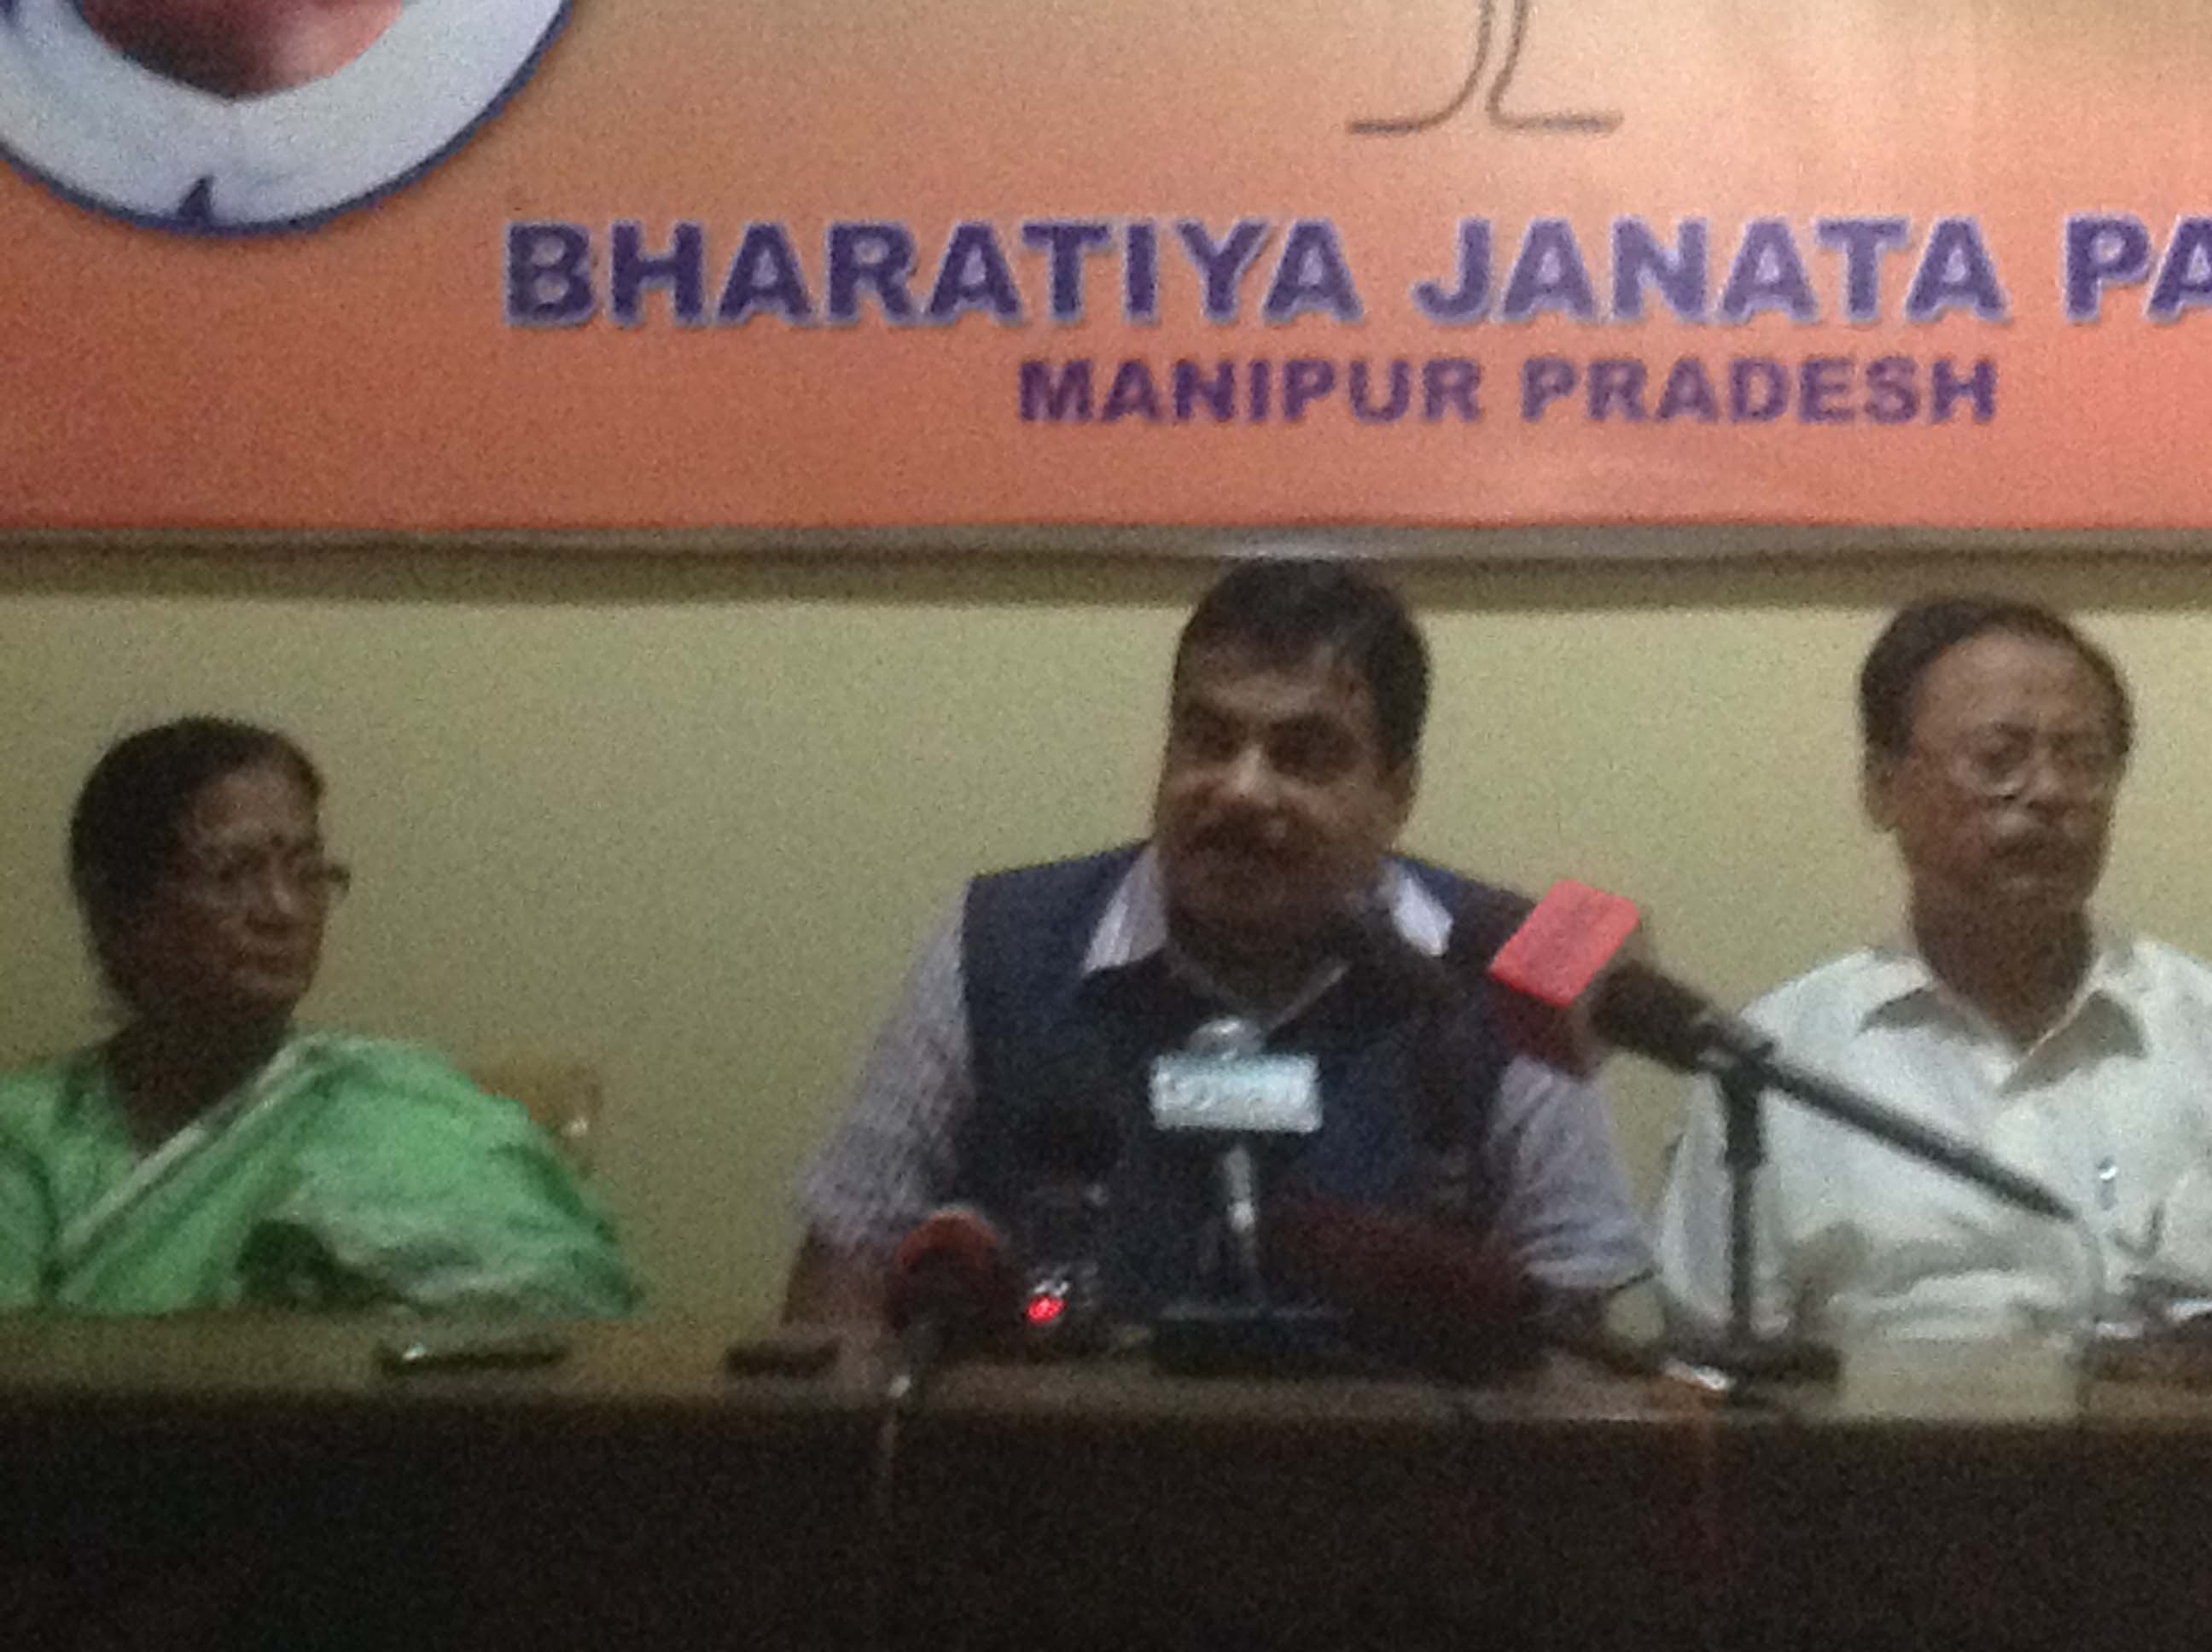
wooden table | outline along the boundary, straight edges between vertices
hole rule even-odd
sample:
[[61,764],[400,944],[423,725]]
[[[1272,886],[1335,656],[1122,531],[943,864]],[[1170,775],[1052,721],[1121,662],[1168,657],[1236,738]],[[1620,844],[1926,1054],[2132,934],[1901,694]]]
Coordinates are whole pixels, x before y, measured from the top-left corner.
[[820,1379],[727,1379],[719,1361],[730,1327],[655,1322],[580,1330],[572,1357],[544,1371],[388,1377],[374,1364],[375,1323],[227,1317],[147,1323],[0,1321],[0,1466],[8,1476],[0,1646],[81,1643],[103,1613],[125,1643],[157,1620],[164,1646],[316,1643],[500,1648],[964,1646],[1446,1648],[2198,1647],[2212,1601],[2212,1399],[2179,1385],[2077,1385],[2056,1357],[2032,1350],[1891,1349],[1851,1359],[1839,1389],[1725,1406],[1683,1383],[1609,1376],[1564,1357],[1516,1381],[1472,1391],[1406,1380],[1173,1380],[1129,1357],[1079,1366],[969,1365],[945,1372],[900,1436],[887,1497],[876,1479],[883,1349],[858,1342]]

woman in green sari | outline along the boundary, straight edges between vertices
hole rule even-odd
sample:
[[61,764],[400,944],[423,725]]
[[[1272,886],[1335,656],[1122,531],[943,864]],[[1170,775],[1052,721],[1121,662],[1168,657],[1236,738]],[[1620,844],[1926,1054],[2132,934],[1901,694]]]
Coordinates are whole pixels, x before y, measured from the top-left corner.
[[0,1078],[0,1309],[143,1315],[241,1304],[414,1308],[568,1316],[619,1315],[639,1297],[605,1215],[521,1106],[484,1094],[433,1054],[408,1045],[297,1028],[294,1014],[317,971],[326,920],[349,878],[326,853],[318,817],[323,780],[305,753],[283,735],[236,722],[195,717],[138,732],[111,747],[85,783],[70,823],[70,873],[94,952],[126,1021],[106,1042]]

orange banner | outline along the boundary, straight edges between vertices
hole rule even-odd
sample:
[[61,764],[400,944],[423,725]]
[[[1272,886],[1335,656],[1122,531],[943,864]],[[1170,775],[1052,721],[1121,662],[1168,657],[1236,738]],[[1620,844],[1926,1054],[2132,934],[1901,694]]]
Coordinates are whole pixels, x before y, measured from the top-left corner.
[[1716,0],[1102,0],[1079,9],[1018,0],[0,0],[0,525],[15,529],[764,530],[941,525],[1771,523],[2088,529],[2212,526],[2212,475],[2186,436],[2212,331],[2212,138],[2197,104],[2212,76],[2212,0],[1838,0],[1814,8]]

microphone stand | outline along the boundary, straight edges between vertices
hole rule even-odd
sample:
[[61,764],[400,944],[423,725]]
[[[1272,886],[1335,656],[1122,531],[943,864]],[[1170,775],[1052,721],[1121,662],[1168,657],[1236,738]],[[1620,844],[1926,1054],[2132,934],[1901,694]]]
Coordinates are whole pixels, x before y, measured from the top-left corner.
[[2071,1206],[2047,1187],[1941,1131],[1859,1096],[1842,1084],[1774,1056],[1772,1042],[1739,1023],[1715,1023],[1693,1066],[1715,1079],[1723,1096],[1730,1203],[1730,1317],[1727,1333],[1718,1341],[1693,1339],[1679,1347],[1683,1357],[1745,1380],[1833,1379],[1841,1364],[1836,1349],[1808,1338],[1761,1334],[1754,1323],[1756,1174],[1765,1157],[1761,1095],[1774,1089],[1919,1161],[1960,1178],[2015,1207],[2055,1220],[2079,1221]]
[[1680,1348],[1683,1357],[1743,1381],[1833,1380],[1841,1368],[1839,1354],[1832,1345],[1793,1334],[1761,1334],[1755,1323],[1756,1230],[1756,1177],[1766,1157],[1762,1098],[1768,1078],[1763,1061],[1739,1052],[1710,1055],[1704,1064],[1717,1083],[1723,1102],[1724,1159],[1729,1175],[1729,1259],[1730,1310],[1729,1327],[1721,1340],[1692,1342]]
[[1222,1199],[1221,1246],[1212,1291],[1169,1303],[1153,1318],[1152,1351],[1155,1365],[1176,1374],[1199,1376],[1297,1376],[1340,1368],[1347,1359],[1341,1316],[1326,1307],[1279,1300],[1271,1291],[1264,1271],[1256,1156],[1250,1138],[1239,1135],[1220,1153],[1215,1169]]
[[[1152,1352],[1156,1366],[1185,1375],[1267,1375],[1310,1371],[1341,1357],[1342,1327],[1339,1316],[1325,1309],[1277,1300],[1270,1290],[1265,1267],[1259,1146],[1263,1135],[1279,1132],[1249,1127],[1212,1133],[1217,1142],[1212,1177],[1218,1205],[1218,1248],[1201,1258],[1198,1292],[1165,1303],[1153,1316]],[[1204,1023],[1190,1037],[1187,1053],[1194,1057],[1232,1061],[1263,1054],[1263,1038],[1258,1029],[1243,1017],[1230,1017]]]
[[1256,1305],[1265,1302],[1266,1286],[1261,1269],[1257,1165],[1250,1144],[1239,1136],[1223,1151],[1216,1165],[1221,1192],[1228,1261],[1237,1294]]

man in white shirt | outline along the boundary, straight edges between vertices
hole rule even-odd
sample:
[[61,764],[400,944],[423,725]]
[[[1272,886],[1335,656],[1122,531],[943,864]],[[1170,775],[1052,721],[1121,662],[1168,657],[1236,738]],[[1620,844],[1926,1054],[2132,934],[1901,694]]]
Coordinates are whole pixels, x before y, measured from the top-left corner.
[[0,155],[72,199],[158,227],[218,234],[300,227],[404,182],[458,143],[527,72],[561,22],[567,0],[0,0]]
[[[1911,889],[1904,936],[1832,962],[1764,997],[1746,1012],[1789,1056],[1985,1147],[2075,1204],[2088,1233],[2021,1213],[1863,1136],[1782,1100],[1765,1103],[1767,1161],[1756,1182],[1756,1328],[1845,1339],[1871,1333],[1944,1337],[2033,1334],[2079,1324],[2100,1272],[2112,1291],[2144,1275],[2191,1277],[2203,1269],[2212,1185],[2212,969],[2171,947],[2094,922],[2088,912],[2134,732],[2128,691],[2110,658],[2052,612],[1993,598],[1917,603],[1895,616],[1869,654],[1860,677],[1864,805],[1875,827],[1894,836]],[[1661,1280],[1670,1315],[1682,1328],[1712,1333],[1729,1315],[1729,1186],[1718,1099],[1701,1084],[1672,1163],[1656,1221]]]

